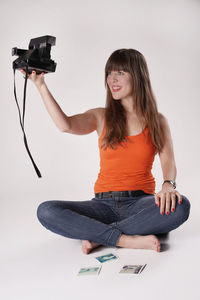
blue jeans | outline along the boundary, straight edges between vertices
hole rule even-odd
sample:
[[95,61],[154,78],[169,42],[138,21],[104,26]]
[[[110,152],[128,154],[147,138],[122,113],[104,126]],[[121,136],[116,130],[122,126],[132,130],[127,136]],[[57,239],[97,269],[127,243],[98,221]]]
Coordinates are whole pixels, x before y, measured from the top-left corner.
[[57,200],[47,201],[40,204],[37,211],[38,218],[42,225],[53,232],[66,237],[74,239],[89,240],[104,245],[117,247],[118,240],[122,234],[131,235],[139,235],[160,234],[167,233],[177,228],[188,219],[190,210],[190,203],[188,199],[182,195],[182,204],[178,204],[178,199],[176,196],[176,205],[175,212],[170,212],[170,215],[160,215],[160,208],[156,206],[153,194],[145,194],[134,197],[121,197],[99,198],[93,198],[88,201],[65,201]]

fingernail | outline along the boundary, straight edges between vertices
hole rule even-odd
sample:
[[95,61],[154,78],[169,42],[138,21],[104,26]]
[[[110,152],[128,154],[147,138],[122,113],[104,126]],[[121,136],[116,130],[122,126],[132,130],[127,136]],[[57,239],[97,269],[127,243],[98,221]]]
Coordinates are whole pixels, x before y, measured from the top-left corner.
[[167,211],[166,213],[168,216],[169,212],[169,211]]
[[173,213],[175,211],[173,207],[172,210]]

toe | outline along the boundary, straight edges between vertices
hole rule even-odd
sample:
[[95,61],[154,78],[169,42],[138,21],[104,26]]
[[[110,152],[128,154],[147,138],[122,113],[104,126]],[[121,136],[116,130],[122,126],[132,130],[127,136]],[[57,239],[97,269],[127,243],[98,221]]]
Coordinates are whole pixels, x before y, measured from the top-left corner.
[[161,248],[160,244],[160,242],[157,246],[157,250],[159,253]]
[[158,245],[159,243],[158,239],[154,236],[152,236],[152,240],[155,245]]

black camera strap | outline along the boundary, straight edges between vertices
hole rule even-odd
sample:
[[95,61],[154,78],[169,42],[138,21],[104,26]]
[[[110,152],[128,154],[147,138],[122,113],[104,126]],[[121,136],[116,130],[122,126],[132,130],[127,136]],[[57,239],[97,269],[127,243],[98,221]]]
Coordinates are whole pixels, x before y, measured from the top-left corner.
[[42,177],[40,172],[34,161],[29,149],[26,136],[24,127],[25,113],[26,95],[26,91],[28,75],[28,68],[26,65],[26,73],[24,87],[23,104],[23,113],[21,117],[21,113],[19,105],[17,99],[16,90],[15,77],[15,73],[16,69],[14,69],[14,94],[18,110],[19,114],[20,125],[21,125],[22,130],[24,139],[24,143],[29,156],[31,160],[37,174],[40,179]]

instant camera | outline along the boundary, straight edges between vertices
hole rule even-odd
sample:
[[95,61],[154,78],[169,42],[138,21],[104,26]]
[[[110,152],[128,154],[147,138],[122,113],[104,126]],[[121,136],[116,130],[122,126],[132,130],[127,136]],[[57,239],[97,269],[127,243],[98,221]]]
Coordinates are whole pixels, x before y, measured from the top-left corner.
[[[52,60],[50,55],[51,47],[55,45],[56,38],[52,36],[47,35],[43,36],[37,38],[31,39],[29,45],[29,50],[22,49],[18,49],[17,47],[12,48],[12,55],[16,55],[19,57],[13,61],[14,81],[14,94],[19,114],[20,123],[23,134],[25,147],[31,160],[36,172],[38,177],[42,177],[37,165],[36,165],[29,149],[24,126],[25,113],[26,91],[27,82],[28,78],[28,74],[31,74],[33,70],[36,71],[36,74],[55,72],[56,67],[56,63]],[[15,79],[15,71],[18,69],[23,69],[26,73],[24,86],[23,107],[23,113],[21,114],[20,108],[17,99]]]
[[29,45],[29,49],[27,50],[23,49],[19,49],[16,47],[12,48],[12,53],[13,57],[15,55],[20,56],[14,61],[13,62],[13,69],[23,69],[25,72],[28,67],[28,74],[32,74],[32,70],[36,70],[36,74],[44,73],[55,72],[56,67],[56,63],[52,60],[50,55],[51,47],[55,45],[56,39],[56,38],[52,36],[46,35],[47,36],[43,36],[36,38],[31,39]]

